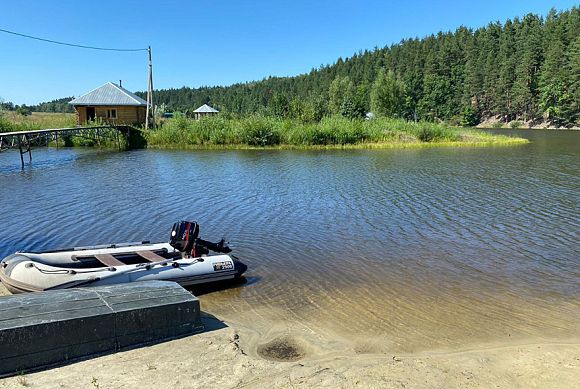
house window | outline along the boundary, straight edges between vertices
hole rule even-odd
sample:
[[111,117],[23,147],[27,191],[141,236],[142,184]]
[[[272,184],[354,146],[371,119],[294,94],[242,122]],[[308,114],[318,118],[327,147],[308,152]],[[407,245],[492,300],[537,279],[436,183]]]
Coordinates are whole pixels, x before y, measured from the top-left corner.
[[115,109],[108,109],[107,112],[107,118],[112,119],[116,119],[117,117],[117,110]]

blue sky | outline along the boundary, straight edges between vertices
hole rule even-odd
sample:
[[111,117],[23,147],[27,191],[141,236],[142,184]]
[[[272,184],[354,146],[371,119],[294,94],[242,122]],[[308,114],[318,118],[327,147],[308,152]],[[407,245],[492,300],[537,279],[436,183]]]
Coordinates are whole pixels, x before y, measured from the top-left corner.
[[[131,48],[153,46],[154,88],[165,88],[186,86],[221,85],[261,79],[270,75],[281,76],[296,75],[351,55],[359,50],[385,46],[409,37],[421,37],[443,30],[454,30],[459,26],[478,27],[497,20],[501,21],[531,12],[545,15],[551,7],[561,10],[574,6],[576,1],[536,0],[439,1],[435,0],[379,1],[332,0],[252,1],[215,0],[165,1],[107,1],[91,2],[47,1],[3,2],[0,8],[0,28],[51,39],[96,46]],[[31,104],[67,96],[78,96],[108,81],[123,80],[123,86],[133,91],[146,89],[147,65],[146,52],[128,53],[106,52],[77,49],[49,44],[0,33],[0,98],[19,104]]]

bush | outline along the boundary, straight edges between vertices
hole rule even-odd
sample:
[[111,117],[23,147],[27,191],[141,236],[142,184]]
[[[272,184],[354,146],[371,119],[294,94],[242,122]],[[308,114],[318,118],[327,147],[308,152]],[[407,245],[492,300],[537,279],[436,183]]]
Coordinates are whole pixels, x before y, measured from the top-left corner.
[[4,116],[0,114],[0,132],[10,132],[14,130],[13,127],[12,123],[7,120]]
[[279,144],[281,139],[280,134],[277,129],[274,121],[262,117],[256,116],[243,120],[241,123],[241,128],[243,135],[243,140],[246,144],[254,146],[271,146]]
[[436,124],[421,122],[423,123],[418,123],[414,132],[415,136],[422,142],[445,141],[456,141],[460,138],[458,132],[453,130],[453,129]]
[[31,108],[28,107],[24,105],[22,105],[15,111],[20,115],[24,116],[28,116],[32,114]]
[[523,122],[515,120],[511,122],[510,121],[510,126],[512,129],[516,129],[521,127],[523,126]]
[[460,122],[461,126],[466,127],[471,127],[475,126],[480,123],[479,122],[479,118],[476,111],[470,106],[468,106],[463,109],[461,120]]

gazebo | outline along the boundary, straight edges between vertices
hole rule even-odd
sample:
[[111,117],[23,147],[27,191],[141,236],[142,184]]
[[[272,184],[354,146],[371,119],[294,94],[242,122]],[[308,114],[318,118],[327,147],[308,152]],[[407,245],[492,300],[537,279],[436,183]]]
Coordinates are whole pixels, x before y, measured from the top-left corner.
[[119,85],[109,82],[69,102],[69,104],[73,105],[77,114],[77,124],[82,125],[97,118],[109,124],[145,124],[147,102],[141,98]]
[[200,119],[205,116],[209,115],[213,115],[219,113],[219,111],[206,104],[204,104],[201,106],[193,111],[195,120],[196,119]]

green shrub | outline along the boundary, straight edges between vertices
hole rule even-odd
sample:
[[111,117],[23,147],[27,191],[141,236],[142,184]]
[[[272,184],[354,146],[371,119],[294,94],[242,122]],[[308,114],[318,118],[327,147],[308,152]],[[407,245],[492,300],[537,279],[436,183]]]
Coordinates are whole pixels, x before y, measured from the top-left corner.
[[469,106],[468,106],[463,109],[463,110],[460,122],[461,126],[466,127],[471,127],[475,126],[480,123],[479,122],[479,118],[477,113],[473,107]]
[[14,131],[13,127],[14,127],[12,123],[5,118],[4,117],[3,115],[0,115],[0,132],[9,132]]
[[414,131],[415,136],[422,142],[447,141],[455,141],[459,140],[459,135],[457,131],[439,124],[435,124],[423,122],[418,123]]
[[242,136],[244,143],[253,146],[271,146],[280,144],[281,136],[276,126],[276,122],[277,121],[260,116],[253,116],[241,121],[241,129],[243,136]]
[[447,122],[448,124],[452,126],[460,126],[462,122],[462,117],[458,115],[453,115]]
[[515,120],[515,121],[510,122],[510,126],[512,129],[516,129],[521,127],[523,126],[523,122]]

